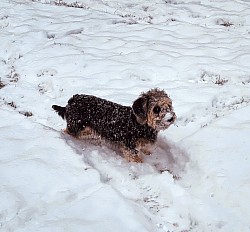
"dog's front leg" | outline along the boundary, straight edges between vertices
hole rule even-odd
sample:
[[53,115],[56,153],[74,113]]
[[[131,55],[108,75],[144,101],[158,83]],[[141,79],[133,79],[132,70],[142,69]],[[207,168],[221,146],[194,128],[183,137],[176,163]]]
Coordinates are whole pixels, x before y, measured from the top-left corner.
[[153,141],[151,141],[144,139],[139,139],[138,141],[137,139],[136,145],[136,149],[142,153],[142,154],[147,155],[151,155],[152,153],[153,145]]
[[142,153],[136,149],[136,146],[131,146],[133,147],[129,146],[123,145],[121,147],[121,152],[123,153],[124,157],[128,162],[132,162],[141,163],[143,162],[142,155]]

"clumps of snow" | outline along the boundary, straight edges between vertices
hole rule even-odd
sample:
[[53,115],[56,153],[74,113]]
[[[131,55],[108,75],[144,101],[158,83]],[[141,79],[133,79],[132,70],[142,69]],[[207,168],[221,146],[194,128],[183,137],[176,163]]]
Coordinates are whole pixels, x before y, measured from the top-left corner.
[[219,86],[226,84],[228,81],[229,80],[225,78],[220,76],[221,75],[205,72],[203,72],[201,76],[201,81],[203,82],[207,82],[205,83],[211,82],[217,85],[221,85]]
[[9,74],[8,73],[6,77],[9,79],[9,82],[14,82],[14,83],[18,82],[18,81],[20,78],[20,76],[16,71],[14,66],[12,66],[10,71]]
[[51,76],[51,77],[56,75],[57,74],[57,70],[53,69],[49,69],[51,68],[47,69],[43,69],[41,70],[37,73],[37,77],[46,76]]
[[222,19],[218,19],[216,22],[216,24],[226,27],[230,27],[234,25],[234,23],[233,23],[228,20]]
[[71,7],[74,8],[84,8],[85,10],[86,6],[85,5],[80,3],[76,1],[71,3],[68,3],[62,0],[59,0],[55,1],[50,1],[50,4],[53,4],[57,6]]
[[0,89],[4,87],[6,84],[0,80]]

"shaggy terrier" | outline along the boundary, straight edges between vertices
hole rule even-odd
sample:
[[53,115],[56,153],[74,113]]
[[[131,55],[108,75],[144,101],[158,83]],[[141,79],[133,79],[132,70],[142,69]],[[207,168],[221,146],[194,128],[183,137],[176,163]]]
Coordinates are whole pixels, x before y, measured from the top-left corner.
[[119,104],[90,95],[80,94],[82,95],[77,94],[70,98],[67,105],[65,107],[54,105],[51,107],[64,119],[66,119],[67,125],[66,132],[74,137],[84,139],[102,139],[118,146],[124,156],[128,161],[139,162],[143,162],[143,154],[148,155],[151,153],[150,148],[156,141],[159,130],[166,130],[170,125],[174,123],[176,116],[173,110],[172,101],[164,91],[156,88],[141,94],[133,103],[132,107],[128,106],[123,106]]

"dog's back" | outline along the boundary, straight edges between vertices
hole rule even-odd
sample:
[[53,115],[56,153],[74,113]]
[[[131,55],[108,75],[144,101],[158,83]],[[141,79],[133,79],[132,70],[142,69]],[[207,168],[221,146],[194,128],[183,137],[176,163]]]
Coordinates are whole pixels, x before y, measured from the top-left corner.
[[125,127],[129,120],[132,111],[131,107],[123,106],[119,104],[100,98],[91,95],[87,95],[81,94],[83,95],[75,95],[68,101],[68,105],[66,107],[66,119],[68,122],[68,119],[74,117],[74,119],[82,122],[84,126],[90,126],[93,130],[99,134],[112,140],[114,140],[115,132],[118,128],[116,127]]
[[77,136],[85,127],[89,127],[96,133],[109,140],[114,141],[129,141],[132,137],[136,138],[143,133],[151,138],[155,139],[156,135],[154,130],[146,125],[141,125],[138,123],[131,107],[122,105],[100,98],[90,95],[80,94],[82,95],[77,94],[70,98],[66,107],[56,106],[57,105],[52,106],[55,111],[62,117],[66,119],[67,123],[67,129],[70,134]]

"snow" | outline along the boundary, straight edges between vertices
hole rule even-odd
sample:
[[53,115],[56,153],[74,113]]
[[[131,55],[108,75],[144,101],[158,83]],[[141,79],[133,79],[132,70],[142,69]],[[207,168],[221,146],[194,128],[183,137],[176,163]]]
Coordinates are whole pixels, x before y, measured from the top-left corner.
[[[100,231],[183,232],[250,231],[250,161],[249,157],[250,109],[250,1],[209,0],[197,1],[179,0],[133,1],[67,0],[63,1],[37,0],[2,0],[0,4],[0,117],[0,231],[8,232],[13,231],[23,232],[32,231],[52,232],[71,231],[96,232]],[[140,93],[155,87],[163,88],[171,97],[177,117],[176,124],[160,134],[156,148],[151,156],[146,157],[143,164],[129,163],[115,151],[103,145],[97,146],[76,140],[64,134],[65,122],[51,108],[52,104],[64,105],[73,94],[82,93],[94,95],[125,105],[131,105]]]

